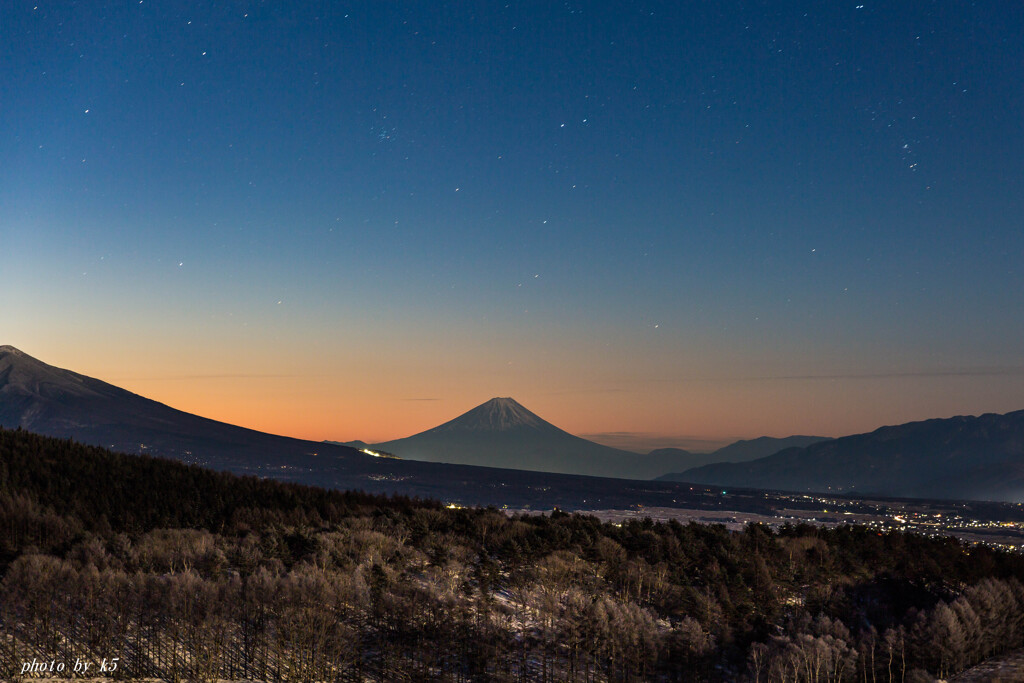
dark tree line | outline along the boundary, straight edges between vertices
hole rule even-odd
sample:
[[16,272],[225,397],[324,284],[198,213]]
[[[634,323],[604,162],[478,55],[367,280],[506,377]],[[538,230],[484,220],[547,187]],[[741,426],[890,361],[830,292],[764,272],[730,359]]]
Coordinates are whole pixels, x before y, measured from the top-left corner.
[[913,681],[948,675],[1024,643],[1024,558],[947,539],[848,527],[786,526],[777,533],[757,524],[735,534],[720,526],[632,521],[615,526],[585,515],[509,516],[495,509],[446,509],[438,502],[331,491],[222,474],[159,459],[124,455],[18,431],[0,430],[0,678],[16,677],[23,661],[119,658],[118,677],[190,680],[360,681],[364,680],[537,681]]

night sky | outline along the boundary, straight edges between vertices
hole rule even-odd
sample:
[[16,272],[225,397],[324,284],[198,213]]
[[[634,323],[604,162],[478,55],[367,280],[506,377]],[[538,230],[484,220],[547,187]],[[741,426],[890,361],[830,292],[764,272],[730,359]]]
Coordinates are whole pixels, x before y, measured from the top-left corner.
[[316,439],[387,440],[434,426],[494,396],[511,396],[564,429],[616,444],[698,446],[741,437],[803,433],[839,436],[909,420],[1024,409],[1024,5],[1018,2],[381,2],[131,2],[6,2],[0,12],[0,343],[189,411],[277,433]]

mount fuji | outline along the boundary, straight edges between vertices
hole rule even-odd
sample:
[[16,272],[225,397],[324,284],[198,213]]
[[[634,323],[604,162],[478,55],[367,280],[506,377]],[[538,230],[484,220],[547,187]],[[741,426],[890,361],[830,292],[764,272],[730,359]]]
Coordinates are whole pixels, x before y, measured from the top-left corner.
[[684,456],[674,453],[643,455],[602,445],[571,434],[547,422],[510,397],[491,399],[446,423],[409,437],[376,444],[372,448],[392,453],[406,459],[516,469],[632,479],[649,479],[666,473],[687,462]]

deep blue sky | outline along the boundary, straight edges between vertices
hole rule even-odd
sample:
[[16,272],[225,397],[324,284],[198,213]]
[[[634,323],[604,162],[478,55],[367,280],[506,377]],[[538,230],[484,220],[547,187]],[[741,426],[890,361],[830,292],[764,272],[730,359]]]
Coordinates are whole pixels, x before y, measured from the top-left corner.
[[1014,2],[659,2],[641,3],[237,2],[133,2],[12,2],[0,9],[0,232],[0,282],[8,310],[0,321],[1,342],[192,410],[266,429],[320,438],[391,438],[430,426],[494,395],[511,395],[571,431],[721,438],[797,431],[840,434],[911,419],[1024,408],[1024,5]]

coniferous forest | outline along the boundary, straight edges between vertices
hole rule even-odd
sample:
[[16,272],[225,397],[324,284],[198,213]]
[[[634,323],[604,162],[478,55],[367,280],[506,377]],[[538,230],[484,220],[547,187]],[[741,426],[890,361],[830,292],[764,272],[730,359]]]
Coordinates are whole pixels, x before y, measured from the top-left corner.
[[13,681],[32,659],[70,663],[118,659],[114,679],[320,681],[446,680],[451,681],[926,681],[950,676],[977,662],[1024,645],[1024,557],[950,540],[848,527],[787,526],[776,532],[758,525],[733,533],[720,526],[636,521],[613,526],[586,515],[510,516],[496,509],[448,509],[441,502],[333,491],[228,475],[149,457],[129,456],[24,432],[0,429],[0,677]]

